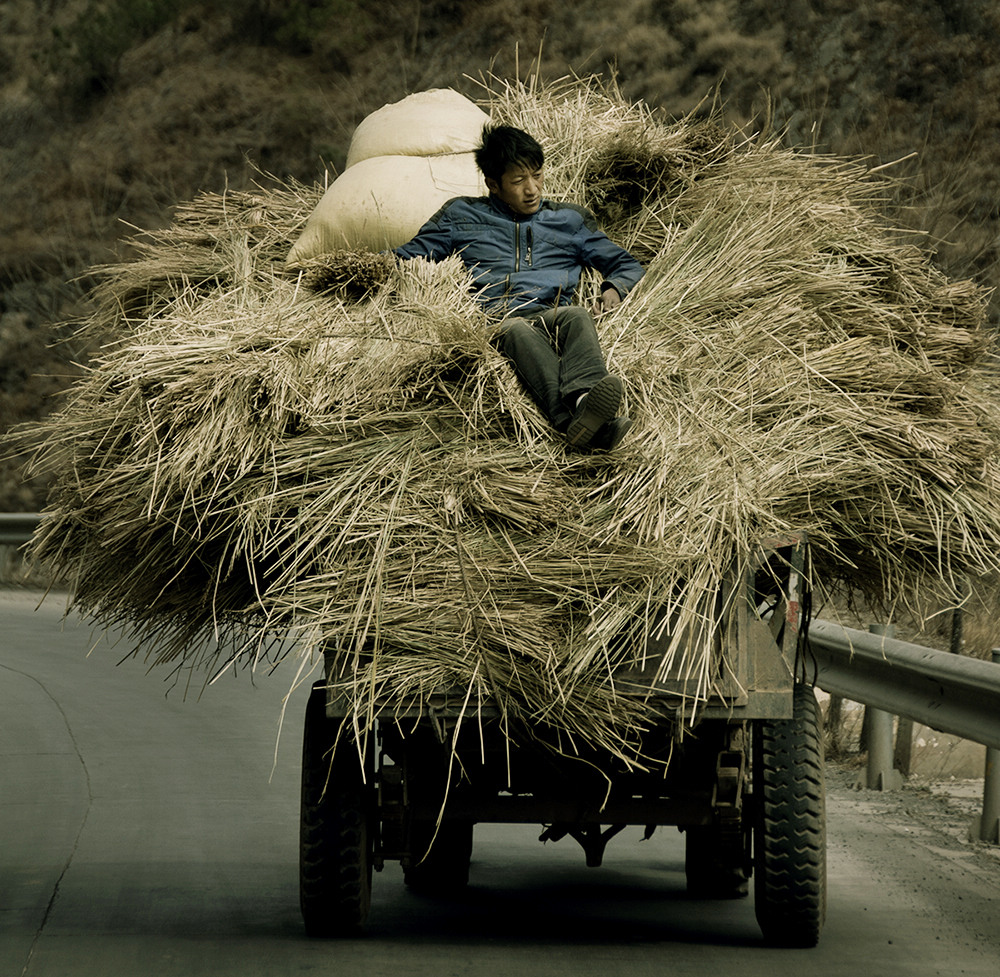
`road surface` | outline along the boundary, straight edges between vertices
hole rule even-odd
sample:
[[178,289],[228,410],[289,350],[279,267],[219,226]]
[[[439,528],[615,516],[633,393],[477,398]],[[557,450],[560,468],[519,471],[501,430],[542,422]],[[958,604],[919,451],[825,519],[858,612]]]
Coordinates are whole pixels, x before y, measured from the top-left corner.
[[73,618],[63,623],[60,597],[49,597],[36,611],[37,595],[0,591],[0,977],[210,977],[334,973],[355,977],[460,977],[556,977],[698,975],[919,977],[1000,974],[1000,859],[951,839],[908,814],[906,804],[832,785],[829,801],[830,904],[824,936],[816,950],[775,950],[761,944],[751,900],[715,903],[692,900],[684,892],[682,836],[666,828],[644,843],[636,827],[610,843],[604,868],[587,869],[575,842],[539,845],[536,827],[478,826],[470,887],[461,900],[422,898],[406,892],[395,863],[376,876],[370,925],[364,938],[330,942],[310,940],[303,933],[297,902],[298,763],[305,688],[292,692],[279,738],[279,720],[293,674],[287,666],[271,676],[230,676],[204,691],[174,687],[163,670],[150,672],[136,659],[116,663],[131,649],[102,642]]

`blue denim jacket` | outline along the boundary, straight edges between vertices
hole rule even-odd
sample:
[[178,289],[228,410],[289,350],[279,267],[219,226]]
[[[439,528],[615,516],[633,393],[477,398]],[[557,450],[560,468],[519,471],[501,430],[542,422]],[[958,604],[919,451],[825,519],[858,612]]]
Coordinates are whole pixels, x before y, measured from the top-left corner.
[[604,278],[604,284],[614,287],[623,298],[643,276],[643,268],[630,253],[613,243],[598,227],[594,216],[584,207],[543,199],[538,211],[529,216],[519,216],[494,197],[454,197],[424,224],[413,239],[393,251],[398,257],[406,259],[422,257],[437,261],[457,253],[475,276],[478,299],[490,314],[500,316],[537,312],[555,306],[571,304],[584,266],[596,269]]

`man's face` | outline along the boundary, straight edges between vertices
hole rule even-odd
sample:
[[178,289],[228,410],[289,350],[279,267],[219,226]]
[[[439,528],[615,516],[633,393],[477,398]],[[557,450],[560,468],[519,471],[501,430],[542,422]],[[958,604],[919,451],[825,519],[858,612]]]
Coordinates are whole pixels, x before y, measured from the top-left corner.
[[505,171],[499,183],[491,178],[486,178],[486,184],[491,193],[506,204],[514,213],[527,216],[535,213],[539,208],[543,184],[543,173],[542,168],[529,167],[522,164],[510,164]]

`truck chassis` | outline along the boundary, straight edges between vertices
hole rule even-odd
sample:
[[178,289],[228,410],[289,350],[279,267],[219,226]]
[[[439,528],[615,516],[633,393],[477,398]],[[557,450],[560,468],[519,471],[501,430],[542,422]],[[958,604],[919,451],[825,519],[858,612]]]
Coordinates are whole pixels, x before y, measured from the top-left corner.
[[746,895],[753,879],[755,914],[765,940],[772,945],[809,948],[818,942],[826,910],[826,843],[822,729],[814,691],[798,680],[808,621],[807,541],[802,535],[763,541],[754,564],[730,584],[737,589],[719,630],[719,665],[712,696],[695,707],[682,679],[656,678],[657,655],[649,655],[649,667],[615,675],[616,688],[652,699],[658,717],[643,734],[642,756],[653,760],[642,769],[584,743],[557,751],[510,732],[487,703],[470,723],[462,701],[442,695],[412,711],[393,710],[359,741],[344,732],[345,705],[332,691],[330,656],[326,680],[315,683],[307,705],[303,745],[300,841],[300,902],[307,934],[320,937],[357,934],[369,915],[373,872],[390,860],[400,861],[406,885],[415,890],[449,892],[468,884],[475,823],[531,823],[543,825],[542,842],[571,836],[582,846],[588,866],[600,866],[607,843],[627,825],[679,827],[684,833],[687,890],[695,898],[731,898]]

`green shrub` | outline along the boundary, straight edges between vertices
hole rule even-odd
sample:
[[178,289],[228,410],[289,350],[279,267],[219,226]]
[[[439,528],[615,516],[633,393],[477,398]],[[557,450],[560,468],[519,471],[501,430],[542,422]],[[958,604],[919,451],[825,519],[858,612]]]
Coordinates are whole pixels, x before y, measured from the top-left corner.
[[333,33],[343,42],[358,41],[371,17],[362,9],[365,4],[351,0],[244,0],[230,0],[234,26],[242,38],[258,44],[273,46],[294,54],[311,54]]
[[161,28],[175,19],[192,0],[88,0],[86,6],[67,28],[53,27],[52,42],[44,56],[47,67],[56,74],[71,93],[84,96],[103,94],[112,88],[118,76],[122,57],[130,48],[153,35]]

